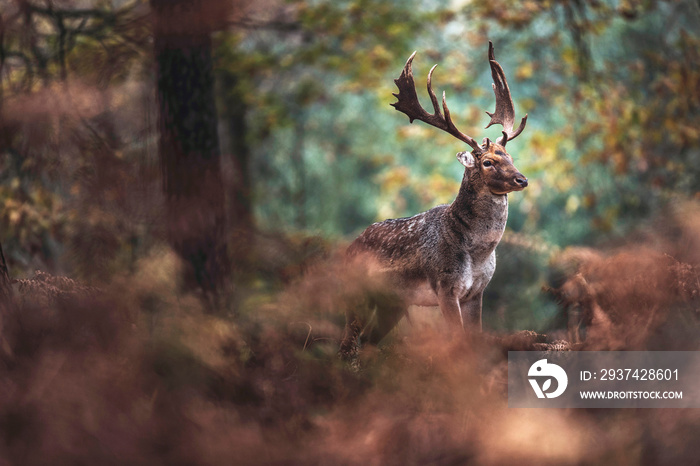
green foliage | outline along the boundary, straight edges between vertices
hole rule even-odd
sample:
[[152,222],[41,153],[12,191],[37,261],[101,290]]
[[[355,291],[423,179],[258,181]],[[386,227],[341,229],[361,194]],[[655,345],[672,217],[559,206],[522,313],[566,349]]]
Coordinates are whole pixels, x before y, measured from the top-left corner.
[[[681,89],[695,89],[698,60],[693,48],[698,17],[689,3],[631,5],[507,2],[503,4],[472,2],[461,12],[374,1],[371,6],[358,2],[297,4],[298,30],[291,34],[283,31],[240,34],[235,42],[226,41],[223,48],[245,50],[245,58],[221,63],[251,77],[247,97],[252,103],[249,117],[255,134],[263,138],[262,145],[252,141],[258,216],[262,225],[282,225],[334,234],[356,231],[371,220],[410,214],[451,200],[462,174],[451,156],[462,147],[430,128],[406,125],[405,117],[387,108],[403,58],[419,44],[430,44],[416,59],[416,74],[421,77],[432,61],[440,64],[434,80],[441,89],[447,87],[451,109],[467,108],[466,132],[494,136],[478,129],[480,109],[491,108],[490,77],[483,55],[486,35],[496,41],[499,58],[509,73],[518,111],[531,113],[529,130],[513,147],[517,161],[534,183],[523,195],[512,196],[512,226],[529,234],[544,231],[547,240],[559,245],[594,241],[601,234],[618,234],[663,203],[669,192],[679,190],[692,195],[697,189],[692,164],[686,163],[698,157],[693,138],[698,102]],[[683,20],[669,25],[668,20],[684,12]],[[564,32],[573,23],[579,36]],[[508,28],[520,31],[517,43]],[[397,18],[403,18],[396,30],[390,26]],[[380,27],[370,18],[381,18]]]
[[[262,227],[279,230],[302,229],[333,235],[349,235],[380,219],[411,215],[454,198],[462,174],[452,155],[463,148],[459,143],[419,122],[408,126],[405,116],[390,109],[392,82],[412,48],[419,50],[414,66],[420,96],[428,67],[440,63],[432,81],[437,90],[446,89],[450,106],[464,132],[476,137],[496,137],[498,129],[480,130],[486,119],[481,111],[492,108],[491,77],[484,57],[487,37],[495,42],[498,56],[509,77],[518,113],[530,113],[527,131],[509,146],[518,166],[530,179],[529,189],[511,196],[509,229],[546,245],[544,253],[519,255],[505,243],[499,248],[499,269],[486,298],[495,308],[508,309],[509,316],[491,323],[506,328],[541,328],[554,313],[554,305],[540,294],[549,252],[571,244],[596,244],[624,235],[679,196],[697,195],[698,123],[698,34],[700,22],[696,5],[688,2],[607,3],[609,2],[469,2],[461,12],[395,4],[378,30],[372,21],[356,21],[355,3],[303,5],[300,31],[314,30],[292,45],[269,38],[276,33],[239,34],[239,50],[257,58],[253,67],[242,72],[252,76],[248,96],[255,101],[248,116],[261,144],[252,139],[257,220]],[[391,36],[392,20],[409,14],[416,24],[403,35]],[[384,15],[391,2],[378,2],[372,6]],[[227,65],[241,69],[239,59]]]
[[[700,16],[696,2],[476,1],[463,3],[384,0],[291,0],[264,10],[250,6],[234,12],[229,29],[214,33],[223,149],[246,163],[241,172],[229,172],[228,183],[235,188],[243,176],[249,184],[248,199],[257,228],[297,238],[312,234],[349,239],[373,221],[414,214],[454,199],[463,171],[453,156],[465,147],[449,136],[392,110],[394,82],[411,51],[419,50],[414,65],[420,99],[426,104],[425,78],[432,63],[440,64],[432,79],[435,91],[445,90],[457,126],[474,137],[498,137],[499,128],[482,129],[494,104],[485,49],[490,38],[507,75],[519,115],[529,113],[528,128],[509,148],[519,169],[531,180],[528,189],[510,196],[509,233],[543,245],[539,253],[518,253],[505,242],[500,248],[498,274],[486,299],[511,313],[517,297],[528,296],[525,308],[545,309],[540,317],[522,321],[517,313],[493,322],[504,327],[535,326],[550,314],[550,305],[539,297],[548,251],[574,244],[600,244],[625,235],[677,199],[697,197],[700,191],[698,134],[700,111]],[[14,274],[37,267],[64,269],[90,279],[102,278],[129,266],[164,235],[159,229],[159,180],[154,148],[156,138],[146,1],[124,4],[100,2],[84,12],[68,1],[51,11],[34,1],[32,28],[23,30],[20,16],[5,15],[2,75],[2,158],[0,162],[0,229]],[[61,41],[60,24],[69,30]]]

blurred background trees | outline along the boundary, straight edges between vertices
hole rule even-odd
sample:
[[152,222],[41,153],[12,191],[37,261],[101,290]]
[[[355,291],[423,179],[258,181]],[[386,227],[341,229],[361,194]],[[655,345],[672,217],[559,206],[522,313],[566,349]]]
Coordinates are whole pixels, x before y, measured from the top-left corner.
[[[453,155],[464,148],[459,142],[419,124],[409,125],[405,117],[391,109],[393,82],[411,51],[419,50],[413,69],[421,77],[437,62],[435,81],[448,93],[455,118],[468,134],[497,137],[497,129],[482,130],[493,104],[486,50],[490,38],[509,79],[518,114],[529,112],[528,128],[510,149],[523,173],[532,181],[528,190],[511,196],[509,230],[499,249],[499,268],[485,300],[493,327],[536,328],[553,317],[553,305],[540,293],[551,253],[568,245],[598,245],[624,237],[679,200],[697,198],[700,191],[698,129],[700,125],[700,11],[695,1],[410,1],[386,0],[219,2],[180,2],[189,21],[166,19],[164,27],[196,27],[201,44],[211,44],[211,86],[172,89],[173,102],[164,108],[162,94],[176,71],[165,68],[159,31],[152,26],[160,1],[0,0],[0,152],[0,234],[11,271],[16,277],[38,268],[97,282],[132,269],[136,260],[173,235],[172,218],[183,210],[166,202],[190,187],[214,220],[197,235],[215,251],[221,236],[227,239],[234,273],[246,288],[267,289],[275,274],[261,274],[266,256],[285,256],[276,246],[261,252],[246,231],[284,239],[290,249],[305,250],[312,235],[332,244],[350,238],[373,221],[412,214],[454,199],[462,173]],[[180,177],[168,178],[176,151],[164,144],[158,110],[174,112],[179,133],[187,132],[196,156],[177,168]],[[208,71],[209,63],[187,62],[182,83]],[[216,104],[216,115],[205,116],[204,107],[186,106],[200,98]],[[215,191],[212,199],[198,197]]]

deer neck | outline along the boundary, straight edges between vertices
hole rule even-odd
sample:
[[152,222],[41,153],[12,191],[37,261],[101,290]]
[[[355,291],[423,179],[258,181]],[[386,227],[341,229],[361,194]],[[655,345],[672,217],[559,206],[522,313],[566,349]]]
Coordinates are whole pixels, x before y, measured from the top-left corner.
[[489,254],[493,251],[500,240],[505,229],[508,212],[507,194],[501,195],[493,194],[485,184],[478,170],[466,170],[457,197],[448,209],[448,215],[452,221],[450,222],[457,236],[469,240],[468,248],[474,250],[482,250],[485,254]]

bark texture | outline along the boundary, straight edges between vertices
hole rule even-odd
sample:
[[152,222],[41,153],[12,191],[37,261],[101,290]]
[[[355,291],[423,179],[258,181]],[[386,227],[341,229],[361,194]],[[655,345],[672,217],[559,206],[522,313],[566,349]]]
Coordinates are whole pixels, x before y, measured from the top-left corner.
[[225,240],[225,198],[221,170],[220,150],[217,129],[217,114],[215,105],[212,48],[208,18],[203,12],[205,2],[195,1],[150,0],[154,18],[154,42],[159,118],[159,153],[166,204],[166,218],[169,240],[173,248],[183,259],[186,265],[185,285],[190,288],[199,288],[206,292],[215,292],[221,289],[230,269]]

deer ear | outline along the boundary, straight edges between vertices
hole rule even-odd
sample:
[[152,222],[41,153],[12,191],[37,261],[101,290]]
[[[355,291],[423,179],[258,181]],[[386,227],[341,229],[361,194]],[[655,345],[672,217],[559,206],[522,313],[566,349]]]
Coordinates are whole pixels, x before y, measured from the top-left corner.
[[466,152],[461,152],[456,154],[456,156],[460,163],[467,168],[471,168],[475,167],[476,164],[474,156],[469,152],[464,151]]

